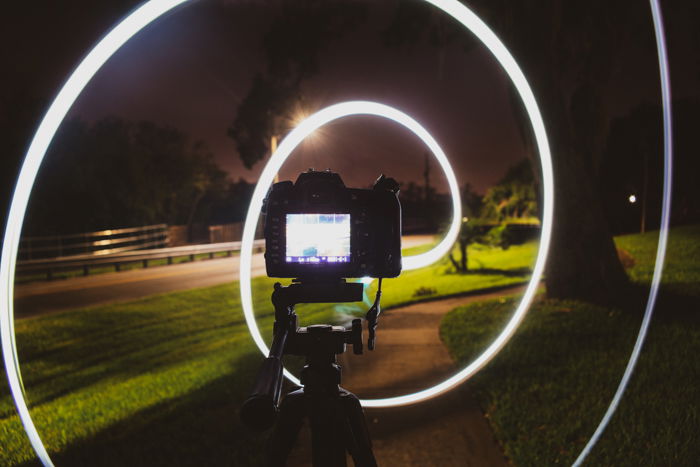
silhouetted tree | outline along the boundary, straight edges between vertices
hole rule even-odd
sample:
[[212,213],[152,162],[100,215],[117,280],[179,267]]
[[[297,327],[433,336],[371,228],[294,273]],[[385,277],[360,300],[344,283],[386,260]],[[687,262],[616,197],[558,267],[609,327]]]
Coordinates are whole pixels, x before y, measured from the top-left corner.
[[14,189],[22,158],[29,145],[32,133],[38,123],[45,105],[42,99],[34,98],[16,89],[5,91],[0,102],[0,149],[2,156],[0,156],[0,205],[4,209],[8,208],[13,189]]
[[467,221],[463,221],[460,230],[458,237],[458,245],[459,255],[456,256],[451,250],[448,257],[455,270],[460,273],[465,273],[469,271],[468,264],[468,247],[470,244],[483,241],[486,230],[478,219],[470,219]]
[[65,122],[50,148],[39,175],[35,190],[31,198],[27,231],[35,235],[87,231],[120,226],[142,225],[155,223],[190,224],[195,220],[202,201],[207,195],[224,192],[226,185],[226,176],[214,162],[211,154],[201,142],[191,142],[183,132],[171,127],[162,127],[150,122],[135,123],[115,118],[107,118],[90,126],[78,119]]
[[[605,199],[604,208],[611,227],[616,233],[644,230],[647,224],[647,213],[657,213],[660,206],[660,189],[663,171],[661,119],[661,107],[647,104],[637,108],[624,117],[616,119],[612,124],[607,143],[606,156],[601,166],[601,188]],[[630,194],[636,197],[635,204],[629,201]],[[656,209],[650,209],[651,204]]]
[[271,138],[289,130],[292,124],[284,122],[294,120],[294,112],[303,102],[300,83],[319,72],[318,54],[326,47],[360,22],[366,15],[366,6],[358,2],[346,0],[282,0],[282,5],[263,40],[267,66],[266,71],[255,76],[249,92],[241,102],[233,123],[227,133],[235,142],[239,155],[245,166],[249,168],[269,154]]
[[[628,114],[613,121],[606,148],[606,156],[601,167],[601,186],[605,201],[606,214],[615,232],[626,232],[657,228],[660,220],[663,179],[663,139],[661,106],[657,104],[644,104],[633,109]],[[697,222],[700,218],[700,208],[696,205],[700,196],[700,186],[697,182],[697,175],[700,171],[700,161],[697,156],[700,145],[697,136],[697,116],[700,111],[700,101],[688,98],[673,100],[674,148],[672,222],[677,223]],[[631,194],[636,195],[636,202],[632,204],[628,201]]]
[[210,208],[211,212],[208,216],[209,222],[213,224],[222,224],[240,222],[244,220],[247,213],[255,186],[255,183],[251,183],[240,177],[239,180],[229,182],[224,192],[217,195],[207,206]]
[[537,203],[534,179],[529,159],[523,159],[522,161],[509,168],[505,176],[494,186],[488,189],[483,199],[483,217],[501,222],[509,218],[536,217],[537,213]]
[[472,189],[471,185],[467,183],[462,188],[461,193],[463,217],[461,226],[457,241],[458,245],[459,255],[455,256],[454,251],[449,253],[448,258],[457,272],[464,273],[468,271],[468,246],[473,243],[483,241],[488,228],[485,227],[479,218],[482,208],[482,197]]
[[437,59],[435,70],[439,79],[443,79],[446,45],[460,40],[463,50],[470,50],[474,44],[472,38],[464,34],[462,28],[436,8],[422,1],[401,1],[396,4],[394,15],[394,19],[385,30],[383,34],[384,41],[387,45],[395,47],[413,47],[417,45],[427,43],[434,47]]

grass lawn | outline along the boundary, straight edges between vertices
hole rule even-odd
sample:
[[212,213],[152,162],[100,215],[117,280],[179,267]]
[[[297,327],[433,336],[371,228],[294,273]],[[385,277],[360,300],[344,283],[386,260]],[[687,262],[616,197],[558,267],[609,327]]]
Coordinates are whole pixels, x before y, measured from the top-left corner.
[[[16,321],[16,331],[22,371],[32,415],[56,465],[259,465],[263,437],[248,432],[238,421],[237,410],[247,395],[261,359],[250,338],[241,313],[237,282],[218,286],[151,297],[137,301],[65,312]],[[388,307],[428,297],[432,297],[526,281],[537,249],[535,242],[502,250],[476,245],[470,250],[473,273],[462,275],[449,273],[446,261],[422,270],[405,272],[400,278],[385,281],[382,305]],[[7,392],[6,379],[0,379],[0,465],[35,465],[34,457]],[[343,304],[334,306],[309,305],[297,307],[302,323],[339,322],[366,310],[366,304]],[[271,334],[272,309],[269,301],[273,279],[255,278],[253,298],[264,337]],[[371,301],[375,284],[369,287],[366,302]]]
[[[664,290],[672,293],[700,297],[700,226],[686,226],[672,229],[667,249],[663,277]],[[627,272],[632,280],[640,284],[649,284],[653,274],[658,237],[658,230],[642,235],[628,235],[617,237],[615,240],[618,247],[628,252],[635,260],[635,265]]]
[[[615,242],[636,260],[628,274],[640,287],[638,312],[623,311],[574,302],[538,300],[513,339],[494,361],[470,382],[506,453],[515,465],[571,465],[599,423],[619,383],[641,323],[642,310],[652,272],[658,233],[618,237]],[[672,229],[663,289],[645,346],[634,376],[617,413],[588,460],[586,465],[697,465],[700,454],[700,364],[697,357],[700,353],[700,293],[700,226]],[[442,321],[441,334],[453,357],[462,364],[468,363],[485,348],[514,309],[514,298],[477,304],[453,310]]]

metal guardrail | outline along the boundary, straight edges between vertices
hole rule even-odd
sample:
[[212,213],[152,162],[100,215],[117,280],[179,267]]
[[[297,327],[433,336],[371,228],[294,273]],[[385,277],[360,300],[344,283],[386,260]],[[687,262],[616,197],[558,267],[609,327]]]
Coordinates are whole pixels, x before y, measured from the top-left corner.
[[[16,274],[46,273],[48,281],[52,279],[53,273],[59,271],[78,270],[82,269],[84,275],[88,275],[91,267],[106,266],[113,266],[116,271],[120,271],[122,265],[129,263],[141,262],[144,268],[148,267],[150,260],[166,259],[168,264],[172,264],[174,258],[189,257],[190,261],[195,261],[196,255],[208,254],[211,259],[218,253],[225,253],[230,257],[232,253],[241,250],[241,241],[221,243],[194,245],[117,253],[97,256],[90,254],[68,256],[50,259],[43,259],[19,261],[16,267]],[[261,251],[264,246],[265,239],[254,240],[254,248]]]
[[157,224],[146,226],[104,230],[92,232],[55,236],[22,237],[20,244],[19,258],[23,260],[40,259],[46,259],[72,255],[105,255],[127,251],[132,251],[146,248],[165,247],[168,242],[168,224]]

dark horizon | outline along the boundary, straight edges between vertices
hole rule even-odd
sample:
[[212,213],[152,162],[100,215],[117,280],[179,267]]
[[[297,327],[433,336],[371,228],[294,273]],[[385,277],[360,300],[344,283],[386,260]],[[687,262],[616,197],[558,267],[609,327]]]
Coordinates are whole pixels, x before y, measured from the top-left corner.
[[[261,44],[271,19],[255,8],[236,8],[200,3],[182,9],[137,36],[111,59],[88,86],[70,114],[91,121],[110,115],[136,120],[145,119],[177,127],[206,142],[220,165],[234,178],[256,181],[264,163],[259,163],[250,170],[244,168],[237,154],[234,142],[225,134],[235,117],[236,107],[247,92],[254,74],[265,70]],[[409,114],[431,131],[453,161],[461,183],[469,182],[482,192],[497,181],[509,166],[527,156],[509,102],[506,77],[489,56],[479,49],[464,53],[456,42],[447,49],[444,69],[438,69],[439,56],[433,47],[417,45],[406,50],[390,48],[382,44],[381,33],[391,19],[391,9],[373,9],[367,22],[323,51],[320,60],[320,72],[303,84],[305,113],[310,113],[332,104],[349,100],[372,100],[392,105]],[[332,169],[342,174],[349,185],[367,185],[381,172],[401,180],[419,182],[422,178],[425,148],[420,141],[403,128],[377,117],[350,117],[322,129],[323,137],[313,136],[297,149],[282,171],[282,178],[296,178],[295,174],[308,168]],[[434,184],[445,192],[444,177],[433,170]]]

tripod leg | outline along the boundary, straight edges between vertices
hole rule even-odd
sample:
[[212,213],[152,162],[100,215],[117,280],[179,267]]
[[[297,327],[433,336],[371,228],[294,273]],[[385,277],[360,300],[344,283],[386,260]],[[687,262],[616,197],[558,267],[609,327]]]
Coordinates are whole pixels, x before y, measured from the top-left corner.
[[267,453],[267,467],[283,467],[294,445],[300,430],[305,412],[305,400],[303,388],[290,393],[285,397],[280,406],[280,411],[274,429],[270,438]]
[[343,425],[347,423],[342,408],[339,404],[336,395],[321,395],[307,398],[310,410],[309,416],[312,438],[312,458],[314,467],[346,467],[346,444],[345,435],[347,431]]
[[358,398],[353,394],[341,388],[339,399],[346,420],[350,430],[350,435],[347,440],[347,445],[356,467],[377,467],[377,463],[372,450],[371,441],[362,408]]

